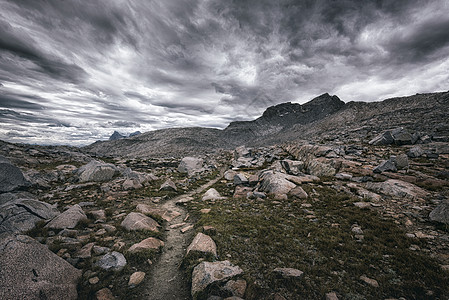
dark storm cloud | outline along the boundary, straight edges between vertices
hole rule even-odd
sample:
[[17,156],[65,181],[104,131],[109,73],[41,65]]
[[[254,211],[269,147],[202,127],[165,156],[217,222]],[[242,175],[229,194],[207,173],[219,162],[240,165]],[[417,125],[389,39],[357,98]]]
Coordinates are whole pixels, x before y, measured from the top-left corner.
[[169,126],[201,126],[225,127],[229,121],[256,118],[266,107],[288,101],[304,102],[324,92],[336,94],[342,99],[371,101],[394,96],[447,89],[449,61],[449,4],[443,0],[428,1],[420,0],[337,0],[283,0],[278,1],[258,0],[221,1],[179,0],[164,1],[76,0],[0,0],[0,72],[1,88],[0,107],[8,109],[0,117],[9,116],[9,125],[0,126],[0,137],[13,127],[13,111],[17,113],[15,121],[34,118],[48,128],[49,123],[70,125],[47,133],[66,135],[57,139],[70,141],[85,136],[86,140],[107,137],[116,129],[128,132],[163,128]]

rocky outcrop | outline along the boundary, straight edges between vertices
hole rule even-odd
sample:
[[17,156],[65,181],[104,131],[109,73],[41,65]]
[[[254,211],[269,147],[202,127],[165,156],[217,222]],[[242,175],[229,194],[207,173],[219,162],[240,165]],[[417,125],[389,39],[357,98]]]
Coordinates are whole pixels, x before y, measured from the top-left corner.
[[391,179],[384,182],[373,182],[367,183],[366,187],[371,190],[375,192],[380,193],[394,197],[410,199],[425,198],[429,193],[413,184],[399,180]]
[[0,259],[1,263],[0,274],[0,299],[61,299],[74,300],[78,298],[77,289],[77,282],[81,275],[81,271],[75,268],[63,259],[50,251],[46,246],[42,245],[30,237],[22,235],[12,235],[4,234],[0,236]]
[[385,131],[369,141],[369,144],[374,145],[388,145],[392,144],[399,145],[405,145],[414,144],[418,140],[418,136],[410,134],[407,130],[402,127],[401,127]]
[[0,198],[8,200],[2,205],[0,205],[0,232],[18,233],[27,231],[35,227],[36,223],[43,220],[48,220],[53,218],[60,213],[52,206],[44,202],[28,198],[24,198],[11,194],[3,194]]
[[75,228],[75,227],[79,222],[83,220],[87,220],[87,217],[82,208],[77,204],[60,214],[50,221],[46,226],[47,227],[53,229],[58,229]]
[[112,164],[102,162],[93,160],[87,164],[81,167],[77,170],[77,174],[80,182],[99,181],[97,182],[107,181],[111,180],[114,176],[119,174],[117,167]]
[[184,157],[181,161],[178,167],[178,172],[183,173],[187,173],[189,177],[190,176],[195,175],[193,174],[198,173],[204,171],[203,165],[205,161],[201,158],[193,157]]
[[26,186],[29,184],[25,179],[23,174],[21,170],[10,162],[8,159],[0,155],[0,193],[9,192],[13,191],[21,187]]
[[194,268],[192,275],[192,283],[191,292],[193,299],[197,299],[198,297],[209,285],[217,283],[224,282],[234,277],[243,273],[243,271],[240,267],[232,265],[229,261],[225,261],[209,262],[202,262]]

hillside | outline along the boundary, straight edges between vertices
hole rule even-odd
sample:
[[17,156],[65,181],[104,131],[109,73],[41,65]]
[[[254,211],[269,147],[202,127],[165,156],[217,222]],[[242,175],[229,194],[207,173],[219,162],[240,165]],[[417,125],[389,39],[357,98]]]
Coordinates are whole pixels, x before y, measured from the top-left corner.
[[449,91],[440,93],[418,94],[413,96],[388,99],[380,102],[353,102],[345,103],[336,96],[332,96],[326,93],[302,105],[289,102],[267,108],[261,117],[251,121],[245,121],[233,122],[223,130],[208,128],[173,128],[148,132],[137,136],[111,141],[103,141],[97,142],[84,148],[88,152],[103,155],[138,157],[165,156],[174,156],[179,157],[190,154],[215,152],[221,149],[232,149],[239,145],[256,146],[266,146],[305,139],[316,142],[331,141],[346,141],[350,140],[366,142],[382,131],[396,127],[402,127],[421,136],[427,135],[435,141],[447,141],[449,136],[449,126],[447,120],[447,113],[449,109]]

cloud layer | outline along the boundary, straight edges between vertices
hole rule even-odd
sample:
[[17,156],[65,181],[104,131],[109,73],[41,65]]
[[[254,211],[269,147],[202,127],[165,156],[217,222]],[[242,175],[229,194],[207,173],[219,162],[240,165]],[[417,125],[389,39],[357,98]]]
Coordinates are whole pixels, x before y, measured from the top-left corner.
[[256,0],[223,1],[217,0],[124,1],[116,0],[0,0],[0,139],[16,142],[55,144],[87,144],[99,139],[105,139],[115,130],[126,133],[171,127],[204,126],[222,128],[234,120],[252,119],[260,115],[266,107],[288,101],[303,103],[324,92],[338,95],[344,101],[373,101],[400,95],[447,90],[449,81],[449,5],[447,1],[371,0],[272,1]]

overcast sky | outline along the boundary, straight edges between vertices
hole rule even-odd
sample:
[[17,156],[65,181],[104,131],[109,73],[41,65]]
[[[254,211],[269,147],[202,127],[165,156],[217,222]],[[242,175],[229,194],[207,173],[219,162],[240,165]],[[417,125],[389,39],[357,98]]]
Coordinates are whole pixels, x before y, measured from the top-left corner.
[[303,103],[325,92],[338,96],[344,101],[376,101],[395,96],[411,95],[420,92],[444,91],[449,89],[449,0],[423,1],[401,0],[382,1],[356,0],[333,1],[193,0],[0,0],[0,139],[15,142],[81,145],[108,138],[114,130],[124,133],[174,127],[201,126],[224,128],[230,121],[255,119],[269,106],[288,101]]

